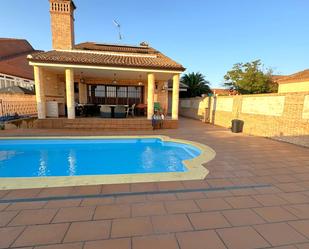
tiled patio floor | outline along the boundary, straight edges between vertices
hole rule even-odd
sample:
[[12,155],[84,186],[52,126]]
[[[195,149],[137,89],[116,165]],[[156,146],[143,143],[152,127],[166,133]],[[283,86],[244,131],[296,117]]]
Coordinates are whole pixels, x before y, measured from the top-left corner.
[[[0,202],[0,248],[81,249],[105,248],[110,249],[150,249],[154,248],[183,249],[250,249],[256,248],[309,249],[309,149],[266,139],[231,133],[224,129],[203,124],[197,121],[182,119],[178,130],[170,130],[139,132],[138,134],[161,134],[200,142],[211,146],[217,153],[216,158],[205,166],[210,170],[210,175],[203,181],[170,182],[139,184],[112,185],[29,190],[0,191],[0,200],[30,198],[28,202]],[[115,133],[95,131],[90,132],[49,130],[1,131],[0,135],[69,135],[110,135]],[[109,194],[124,192],[130,193],[141,192],[150,192],[145,194],[115,195]],[[56,200],[47,198],[60,196],[64,198]],[[123,132],[120,134],[137,134],[136,132]],[[94,198],[87,198],[88,195],[101,195]],[[254,188],[247,187],[238,188],[240,186],[258,186]],[[211,191],[214,187],[218,191]]]

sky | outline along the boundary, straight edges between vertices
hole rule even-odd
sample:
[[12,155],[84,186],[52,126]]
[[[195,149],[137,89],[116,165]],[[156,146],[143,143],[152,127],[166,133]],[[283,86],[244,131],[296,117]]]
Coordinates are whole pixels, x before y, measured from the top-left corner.
[[[117,30],[113,22],[115,18],[121,25],[121,30],[124,38],[120,43],[136,45],[143,41],[147,41],[150,45],[183,65],[188,70],[185,72],[202,72],[213,87],[221,87],[226,73],[235,63],[244,62],[260,59],[266,68],[272,68],[275,74],[289,74],[309,68],[309,0],[165,0],[74,0],[77,7],[75,14],[75,31],[76,43],[87,41],[114,43],[119,43]],[[0,0],[0,37],[20,38],[27,39],[35,49],[46,50],[51,50],[51,38],[49,8],[49,0]]]

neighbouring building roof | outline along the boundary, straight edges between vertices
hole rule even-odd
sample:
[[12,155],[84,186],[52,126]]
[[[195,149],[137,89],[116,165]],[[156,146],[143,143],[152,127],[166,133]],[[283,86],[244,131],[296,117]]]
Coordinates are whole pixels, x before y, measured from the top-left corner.
[[0,89],[0,93],[11,93],[28,94],[33,95],[35,94],[34,90],[29,90],[29,89],[18,86],[13,86],[9,87],[3,88]]
[[211,89],[214,94],[219,95],[236,95],[239,93],[235,90],[233,90],[221,88],[213,88]]
[[84,42],[86,43],[77,44],[73,50],[55,50],[33,54],[28,57],[29,61],[36,62],[64,64],[92,65],[96,66],[119,67],[151,69],[157,69],[177,71],[183,71],[186,69],[181,65],[153,48],[146,45],[136,46],[109,44],[104,44],[89,42]]
[[279,83],[277,84],[291,83],[295,83],[300,82],[309,81],[309,69],[307,69],[290,75],[284,75],[278,76],[277,74],[277,79],[275,79],[273,78],[275,82]]
[[30,44],[27,40],[21,39],[4,38],[0,38],[0,73],[33,80],[34,79],[33,72],[33,67],[30,66],[27,60],[27,55],[37,52]]

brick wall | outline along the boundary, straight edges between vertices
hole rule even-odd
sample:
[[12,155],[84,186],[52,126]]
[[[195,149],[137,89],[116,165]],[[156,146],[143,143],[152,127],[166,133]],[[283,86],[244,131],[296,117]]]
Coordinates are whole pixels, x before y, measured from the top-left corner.
[[209,114],[205,114],[211,123],[228,128],[231,126],[231,119],[239,119],[244,121],[243,133],[259,136],[269,137],[306,146],[309,146],[309,92],[300,92],[298,93],[266,94],[254,95],[225,96],[221,96],[214,98],[204,98],[182,99],[180,103],[180,115],[196,119],[204,120],[205,104],[210,102]]
[[20,115],[36,115],[37,113],[37,107],[35,97],[35,95],[15,94],[0,94],[0,116],[7,114],[12,114],[17,113]]

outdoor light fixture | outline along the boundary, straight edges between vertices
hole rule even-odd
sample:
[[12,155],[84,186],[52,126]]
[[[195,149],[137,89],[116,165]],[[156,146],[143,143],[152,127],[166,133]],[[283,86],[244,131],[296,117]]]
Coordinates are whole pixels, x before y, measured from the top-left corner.
[[112,82],[113,84],[117,84],[116,77],[116,73],[114,73],[114,80]]
[[85,83],[85,79],[83,77],[83,72],[81,72],[80,77],[80,83]]
[[139,80],[138,85],[141,86],[143,85],[143,83],[141,79],[141,77],[143,76],[139,75]]

